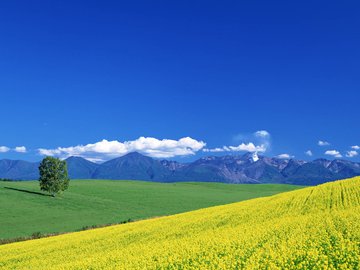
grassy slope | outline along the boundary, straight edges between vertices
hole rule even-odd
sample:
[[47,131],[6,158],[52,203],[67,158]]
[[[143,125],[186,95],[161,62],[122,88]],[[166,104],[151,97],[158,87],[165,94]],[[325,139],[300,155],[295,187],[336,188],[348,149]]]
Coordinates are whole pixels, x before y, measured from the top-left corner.
[[86,226],[111,223],[117,223],[129,219],[140,219],[173,214],[216,205],[224,204],[256,197],[266,196],[294,189],[299,187],[284,185],[231,185],[211,183],[181,183],[167,184],[132,181],[81,180],[71,182],[70,189],[60,197],[56,198],[21,191],[7,188],[13,188],[28,191],[39,192],[38,181],[26,182],[0,182],[0,238],[11,238],[21,236],[28,236],[35,232],[45,233],[74,231]]
[[0,268],[31,269],[202,269],[360,269],[360,177],[335,182],[276,195],[227,205],[203,209],[177,215],[87,231],[0,246]]

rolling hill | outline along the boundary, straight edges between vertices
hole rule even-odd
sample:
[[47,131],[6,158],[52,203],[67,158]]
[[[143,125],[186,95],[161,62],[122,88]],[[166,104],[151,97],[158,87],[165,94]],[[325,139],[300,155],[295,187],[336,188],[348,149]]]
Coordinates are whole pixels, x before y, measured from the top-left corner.
[[134,220],[159,216],[169,215],[201,208],[270,195],[299,188],[299,186],[283,185],[232,185],[217,183],[171,183],[171,184],[134,181],[88,180],[71,181],[69,189],[60,197],[52,198],[43,193],[39,192],[39,185],[37,181],[6,182],[0,181],[0,239],[28,236],[36,232],[47,233],[66,232],[78,230],[86,226],[99,225],[111,223],[118,223],[130,219]]
[[[70,177],[74,179],[119,179],[138,180],[158,182],[187,182],[191,181],[206,182],[241,183],[282,183],[300,185],[315,185],[330,181],[352,177],[360,175],[360,164],[344,160],[333,160],[319,159],[307,162],[302,160],[271,158],[250,153],[242,155],[220,156],[214,156],[204,157],[189,163],[181,163],[174,161],[154,159],[135,152],[100,164],[93,163],[80,157],[71,157],[67,159]],[[38,178],[38,163],[22,161],[0,160],[0,178],[9,178],[19,180],[33,180]]]
[[334,182],[280,194],[269,197],[254,199],[238,203],[213,207],[176,215],[70,234],[0,246],[0,267],[7,269],[216,269],[360,269],[360,177]]

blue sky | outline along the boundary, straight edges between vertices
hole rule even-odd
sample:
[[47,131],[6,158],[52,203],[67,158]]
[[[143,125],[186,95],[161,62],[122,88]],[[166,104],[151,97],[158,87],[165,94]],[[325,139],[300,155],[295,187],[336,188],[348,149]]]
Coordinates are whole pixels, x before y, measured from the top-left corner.
[[[301,159],[341,156],[359,162],[355,146],[360,145],[359,107],[360,95],[360,4],[356,1],[231,1],[15,1],[0,2],[0,113],[1,117],[0,158],[40,160],[43,153],[64,157],[71,154],[81,155],[93,160],[103,160],[135,150],[154,156],[188,160],[211,154],[240,154],[247,150],[256,151],[271,156],[286,154]],[[268,131],[261,136],[256,131]],[[318,141],[329,142],[321,146]],[[312,156],[305,154],[310,149]]]

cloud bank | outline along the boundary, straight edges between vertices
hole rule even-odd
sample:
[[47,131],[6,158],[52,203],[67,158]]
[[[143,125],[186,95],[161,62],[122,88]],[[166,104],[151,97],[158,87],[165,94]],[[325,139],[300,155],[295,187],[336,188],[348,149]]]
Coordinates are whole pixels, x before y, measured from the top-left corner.
[[267,151],[270,145],[270,134],[268,131],[264,130],[260,130],[253,133],[249,136],[245,136],[240,134],[236,136],[236,138],[240,138],[244,140],[247,139],[247,141],[234,146],[225,146],[213,148],[205,148],[204,147],[203,152],[215,153],[224,152],[256,152],[263,153]]
[[329,155],[337,158],[341,158],[342,156],[339,151],[335,150],[329,150],[325,152],[325,155]]
[[224,146],[220,148],[215,148],[209,149],[207,148],[203,149],[203,152],[210,152],[214,153],[219,152],[258,152],[262,153],[266,151],[267,148],[266,147],[264,144],[260,145],[255,145],[255,144],[251,142],[246,144],[244,143],[239,144],[241,145],[235,146]]
[[179,156],[193,155],[205,147],[206,143],[202,141],[198,141],[189,137],[185,137],[177,140],[164,139],[160,140],[156,138],[148,137],[141,137],[135,140],[122,142],[116,140],[112,141],[105,140],[91,144],[66,147],[59,147],[55,149],[46,149],[42,148],[38,149],[39,154],[46,156],[54,156],[62,158],[66,158],[72,156],[78,156],[95,161],[102,161],[127,154],[131,152],[138,152],[151,157],[158,158],[169,158]]

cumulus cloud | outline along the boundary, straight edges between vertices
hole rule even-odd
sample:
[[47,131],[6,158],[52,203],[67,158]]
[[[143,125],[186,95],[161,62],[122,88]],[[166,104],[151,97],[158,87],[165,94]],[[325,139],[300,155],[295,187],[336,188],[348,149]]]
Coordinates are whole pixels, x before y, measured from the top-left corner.
[[251,142],[249,143],[242,143],[237,146],[224,146],[221,148],[217,148],[208,149],[206,148],[202,150],[205,152],[264,152],[266,151],[266,147],[264,144],[260,145],[255,145],[255,144]]
[[0,146],[0,153],[4,153],[9,151],[11,149],[8,147],[4,146]]
[[265,138],[270,136],[270,133],[268,131],[264,130],[259,130],[261,131],[256,131],[254,134],[256,137]]
[[255,145],[255,144],[251,142],[246,144],[244,143],[243,143],[237,146],[229,146],[228,148],[232,151],[238,151],[255,152],[265,152],[266,150],[266,146],[263,144],[259,145]]
[[309,156],[313,156],[313,154],[311,150],[309,150],[304,153]]
[[18,146],[14,148],[14,151],[20,153],[26,153],[27,150],[25,146]]
[[66,158],[72,156],[78,156],[99,162],[105,160],[124,155],[131,152],[138,152],[151,157],[160,158],[168,158],[178,156],[182,156],[193,155],[200,150],[204,148],[206,144],[202,141],[198,141],[189,137],[185,137],[177,140],[164,139],[160,140],[156,138],[148,137],[141,137],[136,140],[130,141],[120,142],[116,140],[112,141],[105,140],[91,144],[66,147],[59,147],[55,149],[44,149],[42,148],[38,149],[39,154],[47,156],[57,156],[61,158]]
[[290,159],[294,157],[295,156],[292,156],[286,153],[282,154],[281,154],[277,156],[276,157],[280,159]]
[[350,147],[355,150],[360,150],[360,146],[356,145]]
[[337,158],[341,158],[342,156],[339,151],[335,150],[329,150],[324,153],[327,155],[329,155]]
[[358,152],[354,150],[350,150],[352,151],[347,151],[346,156],[347,157],[351,158],[357,156],[358,154]]
[[331,144],[329,142],[320,140],[318,142],[319,147],[320,146],[328,146]]

